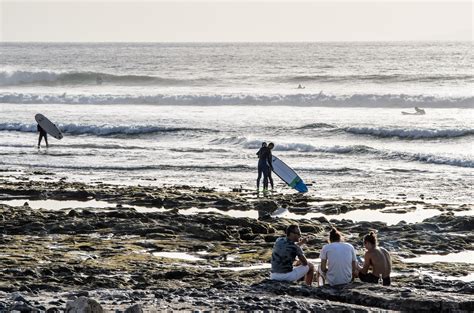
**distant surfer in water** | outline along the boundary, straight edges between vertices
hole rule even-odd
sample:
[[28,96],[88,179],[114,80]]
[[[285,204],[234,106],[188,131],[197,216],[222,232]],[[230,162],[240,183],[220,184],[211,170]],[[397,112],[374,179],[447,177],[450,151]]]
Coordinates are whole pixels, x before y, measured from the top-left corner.
[[96,80],[96,84],[99,85],[101,85],[103,81],[102,77],[101,76],[97,76]]
[[271,150],[274,146],[273,142],[267,145],[266,142],[263,142],[261,147],[257,153],[258,158],[259,156],[258,166],[257,189],[257,193],[259,192],[260,180],[263,174],[263,183],[264,191],[265,193],[268,189],[269,176],[271,180],[272,189],[273,187],[273,181],[270,177],[270,173],[272,169],[272,157]]
[[297,88],[298,89],[304,89],[305,87],[300,84],[299,84]]
[[424,115],[426,114],[424,109],[422,109],[417,107],[413,108],[415,109],[415,113],[407,112],[402,111],[402,114],[405,115]]
[[37,128],[38,133],[39,131],[38,147],[39,149],[43,137],[44,137],[47,149],[49,147],[47,137],[47,133],[38,123]]
[[417,107],[415,107],[415,109],[416,113],[421,115],[425,114],[425,110],[423,109],[421,109]]

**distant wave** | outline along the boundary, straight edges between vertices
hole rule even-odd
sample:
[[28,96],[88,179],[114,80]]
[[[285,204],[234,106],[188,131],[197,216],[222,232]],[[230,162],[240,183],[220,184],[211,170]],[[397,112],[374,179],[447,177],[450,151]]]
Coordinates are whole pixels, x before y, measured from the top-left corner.
[[[246,138],[245,137],[241,137],[231,136],[233,137],[229,137],[217,138],[210,141],[211,144],[237,144],[246,143],[248,142]],[[261,143],[262,142],[258,142],[259,144],[255,147],[260,147]]]
[[386,83],[409,82],[432,82],[459,81],[474,82],[474,76],[466,73],[467,74],[461,74],[447,75],[443,74],[437,75],[397,74],[375,74],[331,75],[304,75],[284,76],[275,78],[272,80],[291,83],[312,82],[375,82]]
[[191,153],[203,153],[207,152],[220,153],[230,152],[229,150],[223,149],[202,148],[201,148],[171,148],[170,151],[178,152]]
[[453,138],[474,135],[474,128],[461,128],[439,129],[411,128],[401,128],[379,127],[337,127],[339,126],[323,123],[312,123],[300,127],[297,129],[327,129],[331,132],[345,132],[356,135],[368,135],[383,138],[390,138],[395,137],[403,139],[424,139],[447,138]]
[[[66,124],[58,124],[58,128],[64,133],[74,135],[83,135],[85,134],[101,136],[116,135],[137,135],[159,133],[186,132],[186,131],[193,132],[219,132],[216,130],[201,128],[170,127],[144,126],[121,126],[99,125],[88,125]],[[0,123],[0,131],[36,132],[36,124],[8,123]]]
[[[276,143],[274,150],[275,154],[281,151],[294,151],[308,153],[322,153],[343,154],[372,155],[384,159],[411,161],[416,161],[425,163],[472,168],[474,167],[474,160],[467,158],[461,158],[445,156],[441,155],[413,153],[395,151],[381,150],[364,145],[357,145],[341,146],[337,145],[333,146],[314,146],[310,144],[298,143]],[[255,151],[260,148],[261,141],[253,140],[248,140],[242,137],[229,137],[213,141],[215,144],[216,142],[236,145],[241,145],[247,149],[254,149]]]
[[18,70],[14,71],[0,71],[0,86],[31,85],[49,86],[62,85],[95,85],[99,76],[104,85],[110,84],[115,85],[199,85],[208,84],[214,80],[211,78],[181,79],[173,78],[167,78],[143,75],[117,75],[105,73],[88,71],[84,72],[70,71],[51,71],[47,70],[31,71],[25,71]]
[[[63,142],[61,144],[61,148],[70,149],[89,149],[122,150],[157,150],[156,148],[141,146],[126,145],[108,144],[90,144],[92,143],[84,144],[67,144]],[[0,147],[17,148],[26,148],[37,147],[33,144],[6,144],[0,143]]]
[[309,124],[299,127],[299,129],[311,129],[328,128],[336,128],[338,127],[330,124],[324,123],[312,123],[310,124]]
[[474,167],[474,160],[466,158],[456,158],[444,156],[430,154],[414,153],[390,152],[385,154],[386,156],[393,159],[400,159],[410,161],[416,161],[420,162],[427,163],[442,165],[448,165],[461,167],[472,168]]
[[[104,85],[145,85],[186,86],[207,85],[211,83],[215,83],[217,79],[210,77],[205,77],[185,79],[169,77],[160,77],[152,75],[134,75],[128,74],[124,75],[91,71],[77,71],[71,70],[67,71],[53,70],[46,70],[6,70],[0,71],[0,86],[31,85],[49,86],[62,85],[89,85],[97,83],[97,78],[100,77]],[[270,77],[270,81],[283,82],[292,84],[308,82],[341,83],[365,82],[388,83],[411,82],[424,82],[431,83],[451,81],[464,81],[468,83],[474,82],[474,76],[465,72],[464,74],[442,74],[438,75],[428,74],[360,74],[338,75],[297,75],[274,77]]]
[[288,95],[276,94],[272,95],[254,94],[190,94],[170,95],[166,94],[142,95],[84,94],[47,94],[25,93],[5,93],[0,93],[0,103],[27,104],[144,104],[167,105],[195,105],[202,106],[235,105],[274,105],[307,106],[346,107],[386,107],[409,108],[416,106],[446,108],[474,108],[474,97],[456,97],[446,98],[422,95],[388,94],[384,95],[368,94],[357,94],[336,96],[323,94],[292,94]]
[[[220,170],[218,171],[226,170],[233,171],[250,170],[254,170],[254,166],[248,166],[243,164],[231,165],[226,166],[226,165],[219,166],[215,165],[170,165],[166,164],[162,165],[137,165],[133,166],[107,165],[85,165],[63,164],[53,164],[50,163],[46,164],[28,164],[29,167],[48,168],[64,169],[87,170],[122,171],[120,170],[133,171],[156,170],[194,170],[198,171],[215,170]],[[0,161],[0,165],[15,165],[20,166],[24,164],[12,162],[6,162]]]
[[470,128],[466,129],[465,128],[455,129],[457,128],[449,129],[421,129],[416,128],[412,129],[395,128],[369,127],[350,127],[346,128],[343,128],[344,131],[352,134],[361,135],[367,135],[385,138],[390,137],[394,137],[410,139],[418,139],[441,138],[450,138],[474,135],[474,129]]

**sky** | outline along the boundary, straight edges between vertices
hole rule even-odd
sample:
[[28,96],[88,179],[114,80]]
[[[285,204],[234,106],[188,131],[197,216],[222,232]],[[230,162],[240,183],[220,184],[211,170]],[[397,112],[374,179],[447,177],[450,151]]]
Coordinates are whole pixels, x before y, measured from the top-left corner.
[[30,0],[0,0],[0,41],[5,42],[17,41],[54,42],[287,42],[346,41],[473,41],[473,1],[404,1],[400,0],[386,1],[324,1],[320,0],[292,1],[250,1],[214,0],[205,2],[194,0],[172,2],[156,0],[121,1],[103,0],[97,1],[60,0],[52,1]]

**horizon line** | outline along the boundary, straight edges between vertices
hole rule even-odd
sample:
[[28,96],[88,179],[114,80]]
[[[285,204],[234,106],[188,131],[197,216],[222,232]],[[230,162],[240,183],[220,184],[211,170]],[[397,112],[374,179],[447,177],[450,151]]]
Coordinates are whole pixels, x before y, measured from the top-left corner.
[[256,43],[254,44],[269,43],[374,43],[381,42],[379,43],[402,42],[460,42],[467,43],[469,42],[474,43],[474,39],[468,40],[453,40],[431,39],[422,39],[418,40],[408,39],[406,40],[335,40],[293,41],[19,41],[6,41],[0,40],[0,44],[17,43],[92,43],[160,43],[165,43],[188,44],[193,43],[212,44],[210,43],[221,44],[236,43],[249,44]]

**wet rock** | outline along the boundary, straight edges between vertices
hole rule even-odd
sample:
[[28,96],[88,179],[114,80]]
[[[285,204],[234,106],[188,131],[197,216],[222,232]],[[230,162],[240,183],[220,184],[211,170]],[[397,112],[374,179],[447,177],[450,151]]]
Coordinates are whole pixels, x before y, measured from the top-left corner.
[[189,274],[190,273],[185,270],[173,270],[175,271],[170,271],[165,273],[164,277],[167,279],[181,279],[189,275]]
[[143,309],[141,305],[140,304],[136,304],[132,306],[127,308],[124,312],[125,313],[143,313]]
[[103,310],[101,306],[96,300],[82,296],[77,299],[71,302],[67,302],[65,313],[103,313]]
[[275,211],[278,207],[278,205],[275,201],[269,200],[261,200],[254,203],[254,208],[257,210],[262,211],[271,212]]
[[217,206],[222,206],[226,207],[235,205],[236,204],[232,201],[226,198],[222,198],[224,199],[220,199],[214,202],[214,205]]

